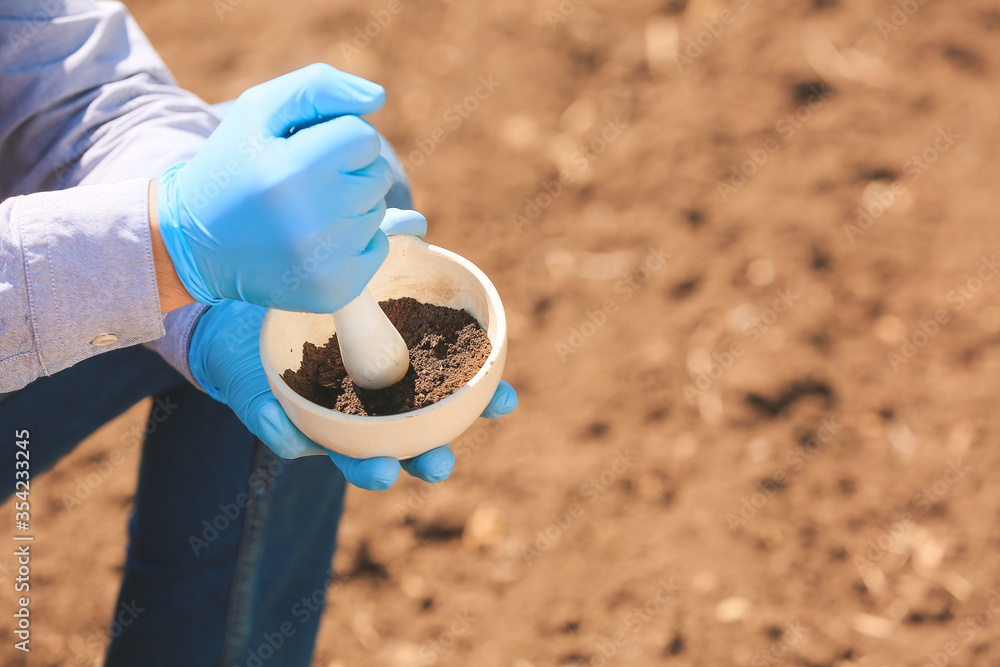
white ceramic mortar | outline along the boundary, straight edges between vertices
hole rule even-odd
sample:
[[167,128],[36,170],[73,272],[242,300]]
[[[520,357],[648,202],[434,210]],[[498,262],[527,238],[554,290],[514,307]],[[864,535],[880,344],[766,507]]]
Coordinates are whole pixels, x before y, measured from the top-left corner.
[[265,315],[260,336],[261,360],[271,388],[291,421],[306,435],[323,447],[357,458],[387,456],[402,459],[410,458],[453,440],[475,422],[490,401],[501,379],[507,351],[507,331],[504,308],[495,287],[481,270],[461,256],[425,242],[415,236],[395,235],[389,238],[389,255],[368,286],[376,300],[411,297],[421,302],[466,310],[484,327],[492,344],[492,351],[483,367],[466,385],[450,396],[432,405],[400,415],[371,417],[349,415],[318,406],[291,390],[280,377],[286,369],[299,370],[304,341],[323,346],[335,331],[332,315],[289,312],[271,309]]

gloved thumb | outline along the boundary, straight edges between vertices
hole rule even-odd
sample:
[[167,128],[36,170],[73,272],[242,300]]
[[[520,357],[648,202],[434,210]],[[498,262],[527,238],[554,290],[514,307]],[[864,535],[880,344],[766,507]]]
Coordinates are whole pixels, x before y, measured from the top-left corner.
[[248,408],[245,414],[241,416],[246,426],[270,449],[277,455],[286,459],[293,459],[307,456],[322,455],[327,451],[300,432],[289,420],[278,402],[272,396],[260,401],[254,401]]
[[423,239],[427,231],[427,219],[415,210],[388,208],[379,228],[388,236],[395,235],[413,235]]
[[395,459],[386,457],[367,459],[357,459],[324,449],[301,433],[288,419],[280,405],[271,394],[251,402],[244,414],[240,415],[247,427],[267,446],[280,457],[290,459],[323,454],[327,454],[344,475],[347,481],[360,488],[371,490],[387,489],[395,483],[400,470],[399,462]]

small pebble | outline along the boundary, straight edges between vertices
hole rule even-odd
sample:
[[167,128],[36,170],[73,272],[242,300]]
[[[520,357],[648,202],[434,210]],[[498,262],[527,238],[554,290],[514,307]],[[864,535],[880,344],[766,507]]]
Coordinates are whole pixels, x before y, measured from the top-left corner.
[[498,507],[488,504],[482,504],[475,509],[467,521],[463,533],[463,543],[472,548],[481,548],[497,546],[506,535],[506,523],[504,515]]
[[715,610],[715,616],[718,621],[725,623],[732,623],[743,619],[746,615],[750,607],[749,601],[741,597],[731,597],[725,599],[718,603]]

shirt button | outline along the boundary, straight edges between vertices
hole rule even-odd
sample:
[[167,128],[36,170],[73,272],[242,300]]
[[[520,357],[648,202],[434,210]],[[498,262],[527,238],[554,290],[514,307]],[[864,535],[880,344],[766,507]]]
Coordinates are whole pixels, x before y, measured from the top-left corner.
[[91,342],[91,345],[98,346],[105,346],[113,344],[117,342],[118,338],[115,334],[101,334],[93,339]]

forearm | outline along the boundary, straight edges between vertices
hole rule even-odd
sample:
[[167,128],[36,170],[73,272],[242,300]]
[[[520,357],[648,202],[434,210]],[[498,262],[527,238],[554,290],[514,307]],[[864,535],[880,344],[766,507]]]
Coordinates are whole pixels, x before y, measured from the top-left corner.
[[178,88],[169,71],[123,6],[110,2],[98,4],[82,0],[69,4],[24,0],[16,5],[7,2],[0,20],[0,38],[6,40],[30,31],[31,41],[6,51],[0,63],[0,175],[0,197],[63,189],[82,184],[113,183],[136,177],[156,178],[172,164],[189,158],[218,124],[209,107],[196,96]]
[[[186,337],[201,311],[198,306],[180,307],[192,301],[181,285],[160,237],[155,204],[155,179],[171,165],[191,158],[219,123],[208,106],[197,97],[178,88],[163,63],[124,8],[114,3],[93,4],[83,0],[67,6],[28,1],[8,8],[0,19],[0,36],[20,34],[29,25],[33,36],[28,48],[16,49],[0,65],[0,198],[26,194],[34,201],[88,196],[80,185],[113,184],[112,190],[127,186],[134,196],[111,198],[120,209],[105,208],[103,221],[92,216],[105,202],[95,201],[84,218],[67,209],[58,219],[41,220],[47,245],[58,256],[84,250],[51,276],[29,261],[32,271],[22,272],[20,240],[10,236],[12,220],[0,218],[0,288],[0,391],[15,389],[41,375],[50,374],[100,351],[156,339],[166,333],[164,339],[150,345],[187,376]],[[115,284],[139,286],[131,299],[80,291],[77,287],[110,272],[119,276]],[[118,334],[115,344],[94,347],[82,337],[88,321],[103,321],[101,333]],[[89,243],[73,239],[89,229],[98,230],[105,243],[88,252]],[[5,215],[24,198],[6,201]],[[52,294],[51,298],[30,299],[32,291]],[[161,313],[179,312],[161,323]],[[70,320],[81,324],[77,331],[66,325]],[[30,259],[41,251],[26,247]],[[59,322],[61,326],[40,326],[46,322]],[[124,186],[129,179],[145,180]],[[54,9],[60,16],[46,15]]]

